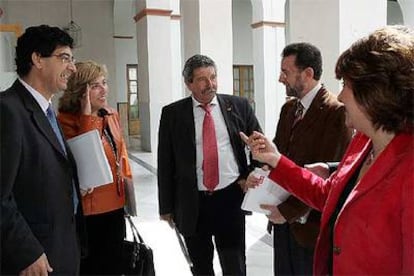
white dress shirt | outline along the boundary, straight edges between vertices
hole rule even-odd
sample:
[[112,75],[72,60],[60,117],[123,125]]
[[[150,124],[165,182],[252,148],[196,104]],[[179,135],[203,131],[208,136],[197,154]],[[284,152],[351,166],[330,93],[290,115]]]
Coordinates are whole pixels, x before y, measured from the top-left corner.
[[35,99],[45,114],[46,115],[48,107],[51,102],[46,99],[45,97],[32,87],[20,78],[17,79],[22,83],[22,84],[30,93]]
[[[217,99],[216,95],[211,102],[211,114],[214,120],[217,143],[218,153],[219,179],[219,183],[216,187],[215,190],[223,189],[233,183],[239,176],[239,170],[230,140],[226,125],[219,105]],[[202,168],[203,158],[203,150],[202,131],[205,112],[200,103],[192,96],[195,130],[196,154],[196,163],[197,183],[199,191],[207,191],[207,189],[203,183],[203,172]]]
[[318,82],[316,86],[307,93],[300,101],[304,108],[302,115],[302,119],[303,118],[310,106],[318,91],[321,89],[322,85],[322,84]]

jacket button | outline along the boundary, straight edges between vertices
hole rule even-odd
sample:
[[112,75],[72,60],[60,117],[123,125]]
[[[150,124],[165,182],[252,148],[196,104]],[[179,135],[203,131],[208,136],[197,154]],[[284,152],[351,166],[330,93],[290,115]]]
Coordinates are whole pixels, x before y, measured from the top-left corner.
[[341,252],[341,248],[338,246],[333,246],[333,252],[335,255],[339,255]]

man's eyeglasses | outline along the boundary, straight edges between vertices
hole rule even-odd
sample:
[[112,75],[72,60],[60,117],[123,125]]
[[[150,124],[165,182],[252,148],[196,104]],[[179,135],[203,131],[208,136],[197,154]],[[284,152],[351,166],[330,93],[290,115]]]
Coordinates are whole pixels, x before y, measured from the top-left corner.
[[52,54],[51,56],[57,57],[57,58],[61,59],[61,60],[63,64],[67,64],[71,63],[74,64],[76,63],[76,59],[72,56],[69,56],[71,55],[64,53],[60,53],[62,54]]

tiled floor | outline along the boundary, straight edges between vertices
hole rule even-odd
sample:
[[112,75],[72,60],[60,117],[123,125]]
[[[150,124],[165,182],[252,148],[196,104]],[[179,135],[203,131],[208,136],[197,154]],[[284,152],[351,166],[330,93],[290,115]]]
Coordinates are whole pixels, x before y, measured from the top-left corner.
[[[156,163],[153,154],[133,151],[130,151],[131,164],[133,171],[133,176],[136,189],[136,193],[138,209],[138,216],[133,219],[139,230],[141,235],[146,243],[153,249],[155,267],[157,276],[191,276],[190,270],[181,251],[174,232],[165,222],[159,220],[157,198]],[[271,236],[265,232],[267,221],[266,217],[260,214],[255,214],[246,218],[246,245],[247,267],[247,275],[252,276],[258,275],[262,276],[273,275],[272,268],[273,256],[272,258]],[[220,267],[217,258],[215,258],[215,267],[216,275],[221,275]]]

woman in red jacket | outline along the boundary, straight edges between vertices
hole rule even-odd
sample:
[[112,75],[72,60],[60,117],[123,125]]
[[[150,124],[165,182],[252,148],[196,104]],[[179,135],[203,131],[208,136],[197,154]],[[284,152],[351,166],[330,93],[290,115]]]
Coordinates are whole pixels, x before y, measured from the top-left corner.
[[125,181],[132,181],[132,177],[125,143],[122,134],[118,113],[108,105],[107,100],[108,93],[107,74],[106,66],[90,61],[76,63],[77,71],[68,79],[68,86],[59,102],[59,111],[58,118],[67,139],[97,128],[100,135],[104,150],[112,171],[113,183],[101,186],[82,192],[83,211],[85,216],[88,238],[88,257],[81,261],[80,274],[98,275],[110,274],[112,275],[121,274],[121,262],[122,245],[125,234],[124,205],[126,205],[124,187]]
[[[273,167],[269,177],[309,205],[322,212],[321,227],[314,258],[314,274],[353,275],[382,274],[395,275],[414,275],[414,127],[414,30],[401,26],[390,26],[378,30],[355,43],[339,57],[336,67],[336,77],[343,80],[343,88],[338,98],[346,106],[346,124],[357,131],[347,151],[336,172],[327,181],[298,166],[280,154],[272,143],[261,134],[256,132],[248,138],[244,134],[240,135],[250,147],[254,158]],[[258,184],[253,180],[253,186]]]

